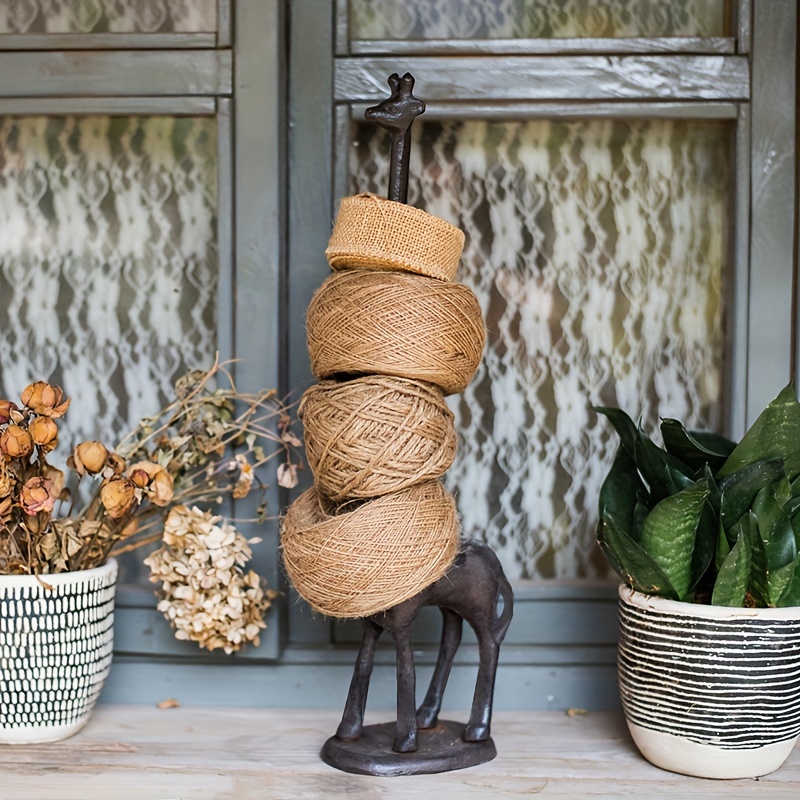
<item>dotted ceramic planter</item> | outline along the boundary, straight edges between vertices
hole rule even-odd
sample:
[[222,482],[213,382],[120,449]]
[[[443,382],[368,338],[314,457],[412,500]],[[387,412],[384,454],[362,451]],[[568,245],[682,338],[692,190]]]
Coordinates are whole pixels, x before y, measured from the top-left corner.
[[41,576],[51,588],[47,588],[34,576],[0,576],[0,743],[31,743],[53,741],[75,734],[87,722],[110,668],[113,645],[113,615],[117,563],[112,560],[101,567],[90,570]]
[[620,587],[619,682],[622,702],[630,732],[643,755],[652,763],[669,771],[709,778],[740,778],[764,775],[777,769],[790,753],[800,733],[800,608],[776,609],[748,609],[688,604],[641,594],[624,585]]

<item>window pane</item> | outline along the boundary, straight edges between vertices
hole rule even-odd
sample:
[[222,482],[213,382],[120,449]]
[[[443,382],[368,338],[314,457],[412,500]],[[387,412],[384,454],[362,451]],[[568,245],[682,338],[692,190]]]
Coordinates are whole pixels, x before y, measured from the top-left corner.
[[596,38],[611,37],[724,36],[725,0],[563,0],[557,3],[550,0],[424,0],[350,0],[350,30],[352,39],[484,39],[507,38]]
[[50,33],[55,34],[94,33],[168,33],[215,32],[217,21],[216,0],[138,0],[134,2],[113,0],[0,0],[0,34]]
[[31,380],[48,380],[61,386],[72,400],[54,463],[62,463],[76,440],[98,438],[111,445],[136,421],[159,410],[172,394],[173,380],[188,369],[210,366],[216,349],[216,299],[218,268],[216,241],[216,124],[213,118],[42,117],[0,117],[0,396],[15,399]]
[[[660,120],[532,121],[512,122],[459,121],[418,123],[414,130],[410,202],[459,225],[468,237],[458,278],[476,290],[485,316],[489,339],[478,375],[464,394],[451,399],[461,437],[458,459],[448,474],[449,487],[457,494],[465,535],[486,540],[497,549],[513,577],[581,577],[605,574],[605,566],[593,542],[599,489],[616,447],[616,436],[590,405],[620,405],[652,429],[660,415],[682,418],[692,427],[719,429],[723,378],[723,282],[729,178],[728,123]],[[385,135],[366,123],[355,124],[350,166],[353,190],[386,191],[388,151]]]

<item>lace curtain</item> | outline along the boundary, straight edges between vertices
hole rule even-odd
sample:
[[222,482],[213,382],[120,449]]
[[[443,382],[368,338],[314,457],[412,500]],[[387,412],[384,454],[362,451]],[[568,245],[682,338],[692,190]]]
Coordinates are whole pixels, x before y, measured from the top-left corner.
[[350,0],[350,31],[352,39],[456,39],[609,37],[724,36],[725,0],[482,0],[403,0]]
[[[472,287],[480,299],[489,335],[482,365],[467,392],[451,399],[460,435],[459,455],[446,480],[457,497],[465,535],[490,542],[513,578],[585,577],[605,574],[606,568],[594,545],[597,497],[616,447],[615,434],[591,409],[592,404],[620,405],[652,429],[660,415],[683,418],[691,427],[719,428],[723,370],[723,293],[729,184],[727,146],[730,131],[725,123],[658,120],[617,121],[419,122],[414,129],[409,201],[462,227],[467,237],[458,279]],[[389,148],[383,133],[362,122],[355,125],[350,158],[353,191],[386,192]]]
[[0,117],[0,395],[15,399],[27,383],[41,378],[61,385],[72,403],[61,438],[62,451],[79,439],[99,438],[112,445],[137,420],[158,410],[172,394],[173,381],[187,369],[210,366],[216,349],[216,296],[218,269],[216,242],[216,125],[213,118],[50,117]]
[[0,34],[51,33],[165,33],[212,32],[216,30],[216,0],[0,0]]

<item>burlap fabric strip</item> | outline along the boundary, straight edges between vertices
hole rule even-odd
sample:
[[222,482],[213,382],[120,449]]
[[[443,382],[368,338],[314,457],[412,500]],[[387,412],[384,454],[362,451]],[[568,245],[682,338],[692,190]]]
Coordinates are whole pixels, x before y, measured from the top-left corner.
[[447,281],[454,280],[465,239],[463,232],[446,221],[415,207],[367,193],[342,198],[326,254],[332,269],[356,268],[402,270]]
[[312,370],[318,379],[349,377],[368,374],[394,375],[433,383],[449,394],[463,391],[470,381],[481,359],[485,338],[485,332],[479,302],[467,286],[399,272],[382,272],[371,270],[348,270],[331,275],[317,291],[308,308],[306,323]]
[[459,527],[454,500],[438,480],[433,480],[360,504],[355,510],[336,514],[313,487],[305,492],[288,508],[282,524],[281,543],[286,570],[298,593],[317,611],[332,617],[355,618],[368,616],[390,608],[411,597],[444,575],[455,557],[458,547]]

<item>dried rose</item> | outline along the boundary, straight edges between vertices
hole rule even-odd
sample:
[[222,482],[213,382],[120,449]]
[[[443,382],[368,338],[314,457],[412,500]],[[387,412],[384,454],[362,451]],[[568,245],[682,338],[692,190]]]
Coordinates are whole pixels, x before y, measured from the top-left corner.
[[46,416],[37,416],[32,419],[28,426],[28,431],[35,444],[41,447],[52,445],[51,450],[56,444],[56,440],[58,433],[58,427],[54,420]]
[[23,458],[29,456],[33,449],[33,441],[31,436],[28,431],[21,427],[16,425],[9,425],[6,429],[0,436],[0,450],[6,455],[11,458]]
[[143,489],[147,486],[150,480],[150,477],[148,473],[137,466],[129,469],[127,473],[127,476],[136,487]]
[[51,494],[57,499],[68,499],[69,495],[69,490],[65,488],[65,476],[63,471],[48,464],[44,476],[51,484]]
[[86,441],[78,444],[74,449],[71,457],[68,461],[68,465],[82,476],[86,474],[96,474],[100,472],[106,464],[106,460],[109,454],[107,448],[101,443],[97,441]]
[[153,505],[166,506],[173,500],[173,479],[163,466],[147,461],[142,461],[130,466],[126,474],[139,487],[144,489]]
[[43,381],[38,381],[26,387],[21,394],[21,400],[23,404],[38,414],[45,416],[56,418],[63,416],[69,406],[70,400],[65,400],[62,404],[63,392],[60,387],[51,385]]
[[4,469],[0,467],[0,498],[4,498],[10,495],[13,491],[16,484],[16,480],[15,476]]
[[106,464],[103,470],[103,476],[107,478],[121,474],[125,469],[127,463],[123,457],[111,451],[106,458]]
[[19,410],[16,404],[8,400],[0,399],[0,424],[5,424],[12,419],[12,413]]
[[0,501],[0,521],[7,522],[11,519],[13,507],[13,500],[11,497],[7,497]]
[[24,512],[29,515],[35,515],[41,511],[52,512],[57,497],[53,493],[53,482],[42,477],[35,477],[30,479],[23,485],[20,496],[20,504]]
[[136,488],[132,482],[125,477],[111,478],[101,486],[100,493],[101,500],[108,516],[113,519],[121,518],[131,509],[136,501]]

